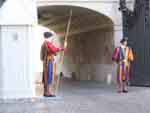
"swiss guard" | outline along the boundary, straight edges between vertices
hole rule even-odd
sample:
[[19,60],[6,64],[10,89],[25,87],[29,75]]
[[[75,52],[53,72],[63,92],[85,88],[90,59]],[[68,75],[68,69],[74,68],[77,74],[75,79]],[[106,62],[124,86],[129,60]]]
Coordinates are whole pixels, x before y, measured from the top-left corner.
[[53,95],[52,92],[49,87],[51,87],[53,85],[54,79],[55,69],[54,60],[54,56],[56,56],[56,53],[62,51],[64,51],[64,48],[58,48],[53,44],[52,39],[54,34],[50,32],[44,32],[44,35],[43,33],[45,40],[42,45],[41,47],[40,56],[40,57],[43,62],[43,76],[44,92],[44,97],[55,97],[54,93]]
[[119,87],[118,93],[126,93],[128,92],[127,87],[128,82],[130,78],[130,62],[134,60],[133,53],[133,52],[131,48],[127,46],[128,42],[128,38],[124,38],[120,41],[121,45],[122,46],[115,48],[115,49],[113,53],[112,60],[118,64],[117,71],[117,79],[118,89]]

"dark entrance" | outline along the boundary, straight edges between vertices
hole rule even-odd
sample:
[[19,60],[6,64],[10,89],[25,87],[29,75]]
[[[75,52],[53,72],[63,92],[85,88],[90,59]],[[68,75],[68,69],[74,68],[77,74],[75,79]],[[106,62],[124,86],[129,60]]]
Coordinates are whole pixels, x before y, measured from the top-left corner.
[[131,85],[144,86],[150,86],[150,9],[149,0],[136,0],[134,4],[134,9],[135,10],[131,11],[126,7],[126,2],[125,0],[121,0],[120,9],[122,11],[123,15],[123,24],[124,36],[130,37],[129,38],[129,45],[134,48],[133,49],[135,54],[135,60],[133,64],[132,62],[132,67],[131,74],[132,72],[131,81]]

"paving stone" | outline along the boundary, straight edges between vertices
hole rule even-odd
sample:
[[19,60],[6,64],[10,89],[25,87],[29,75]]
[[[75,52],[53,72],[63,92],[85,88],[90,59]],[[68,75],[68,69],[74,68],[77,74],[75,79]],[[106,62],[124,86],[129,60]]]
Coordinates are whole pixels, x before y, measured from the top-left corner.
[[61,85],[59,93],[59,96],[55,98],[45,98],[41,97],[37,98],[22,99],[4,100],[0,99],[0,113],[150,113],[150,106],[149,108],[150,102],[150,88],[146,87],[130,87],[129,89],[129,93],[125,94],[117,94],[115,86],[109,86],[98,83],[92,82],[81,82],[83,83],[77,82],[69,82],[64,84],[61,84]]

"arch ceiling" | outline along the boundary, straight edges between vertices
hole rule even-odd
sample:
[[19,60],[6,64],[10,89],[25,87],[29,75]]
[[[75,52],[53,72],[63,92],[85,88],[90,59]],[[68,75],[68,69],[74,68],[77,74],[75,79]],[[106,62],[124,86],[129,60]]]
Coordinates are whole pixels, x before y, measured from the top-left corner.
[[42,6],[44,7],[39,7],[38,10],[39,24],[40,24],[44,26],[48,27],[56,32],[64,35],[67,25],[69,17],[69,13],[71,9],[73,13],[70,28],[70,35],[77,34],[84,32],[88,32],[90,31],[99,29],[104,30],[112,31],[113,27],[113,23],[111,19],[104,15],[92,10],[86,8],[71,6]]

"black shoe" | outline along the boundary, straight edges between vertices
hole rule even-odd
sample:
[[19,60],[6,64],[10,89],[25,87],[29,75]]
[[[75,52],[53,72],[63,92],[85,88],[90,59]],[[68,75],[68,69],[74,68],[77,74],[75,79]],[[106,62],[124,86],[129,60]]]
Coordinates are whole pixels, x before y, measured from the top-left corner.
[[42,96],[46,97],[50,96],[45,94]]
[[47,95],[44,94],[44,97],[56,97],[56,96],[51,94]]
[[47,97],[56,97],[56,96],[51,94]]
[[128,93],[128,91],[127,90],[123,90],[123,93]]

